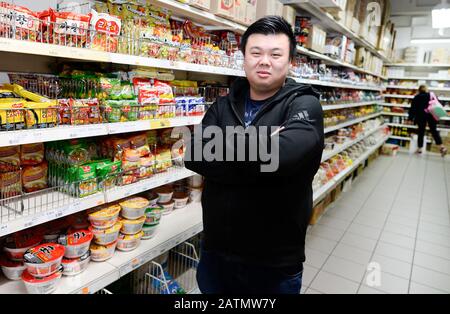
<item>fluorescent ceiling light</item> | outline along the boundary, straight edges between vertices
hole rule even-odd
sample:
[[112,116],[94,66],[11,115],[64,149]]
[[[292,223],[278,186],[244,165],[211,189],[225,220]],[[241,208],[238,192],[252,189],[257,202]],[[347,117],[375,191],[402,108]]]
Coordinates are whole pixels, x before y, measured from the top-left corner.
[[411,40],[411,44],[423,44],[440,43],[450,43],[450,38],[440,38],[436,39],[413,39]]
[[450,7],[447,3],[447,0],[442,0],[442,3],[433,8],[432,13],[432,28],[439,29],[445,28],[449,28],[450,26]]

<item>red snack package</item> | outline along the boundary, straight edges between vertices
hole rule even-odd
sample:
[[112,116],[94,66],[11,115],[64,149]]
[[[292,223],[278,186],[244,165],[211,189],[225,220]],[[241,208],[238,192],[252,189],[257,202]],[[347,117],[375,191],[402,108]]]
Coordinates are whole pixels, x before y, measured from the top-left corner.
[[[18,6],[4,2],[0,2],[0,37],[12,38],[22,40],[36,41],[40,30],[40,21],[37,14],[25,7]],[[15,27],[15,31],[13,34],[14,29]]]
[[120,34],[121,26],[121,21],[118,17],[104,13],[99,13],[92,9],[91,14],[91,19],[90,23],[91,27],[94,31],[92,44],[92,48],[98,50],[110,52],[117,52],[118,44],[118,35]]
[[52,22],[54,22],[53,29],[53,43],[65,46],[85,48],[89,46],[89,36],[88,32],[91,15],[90,14],[86,15],[69,12],[56,12],[52,11]]

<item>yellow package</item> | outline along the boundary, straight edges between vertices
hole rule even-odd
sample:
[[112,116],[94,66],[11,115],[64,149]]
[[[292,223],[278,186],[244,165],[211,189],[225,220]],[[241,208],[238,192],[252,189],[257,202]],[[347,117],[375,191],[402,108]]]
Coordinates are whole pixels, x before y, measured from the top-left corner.
[[[31,102],[43,103],[47,102],[51,102],[51,100],[47,98],[37,94],[30,92],[26,90],[21,86],[16,84],[12,84],[14,85],[11,85],[13,92],[24,98],[33,101]],[[4,85],[7,86],[9,85]]]
[[[1,129],[18,129],[24,126],[25,116],[23,108],[24,108],[23,102],[13,102],[0,102],[0,123]],[[12,123],[15,126],[11,126]]]
[[57,125],[57,104],[55,100],[50,102],[39,103],[33,102],[25,102],[25,108],[32,110],[26,110],[26,126],[29,128],[38,125],[42,127],[47,126],[51,127]]

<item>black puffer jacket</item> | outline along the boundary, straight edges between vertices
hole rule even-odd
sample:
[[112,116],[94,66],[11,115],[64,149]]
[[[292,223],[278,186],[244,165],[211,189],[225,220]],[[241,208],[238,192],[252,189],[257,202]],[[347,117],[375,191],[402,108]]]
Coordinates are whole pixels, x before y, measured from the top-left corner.
[[[255,126],[282,126],[286,127],[279,133],[279,167],[277,171],[268,173],[260,173],[261,160],[238,162],[197,160],[185,162],[187,168],[204,176],[205,182],[202,198],[204,233],[204,249],[209,250],[217,250],[245,262],[278,267],[297,265],[305,260],[304,245],[306,231],[312,207],[312,180],[320,165],[324,145],[323,112],[316,92],[309,86],[299,84],[288,78],[286,84],[278,93],[265,103],[251,123]],[[245,97],[250,89],[247,79],[239,79],[233,84],[229,95],[218,99],[207,112],[200,127],[204,129],[208,126],[218,126],[224,130],[228,126],[244,126]],[[187,141],[187,159],[196,148],[203,148],[210,138],[196,138]],[[258,134],[260,141],[267,142],[270,148],[271,131]],[[240,133],[237,138],[246,138],[246,146],[251,136]]]

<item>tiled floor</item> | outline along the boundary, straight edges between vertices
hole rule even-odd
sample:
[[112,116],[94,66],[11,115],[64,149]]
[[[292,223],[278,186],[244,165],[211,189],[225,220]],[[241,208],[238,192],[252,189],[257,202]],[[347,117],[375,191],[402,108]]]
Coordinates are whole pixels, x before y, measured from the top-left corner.
[[362,173],[348,192],[343,193],[339,200],[332,205],[315,226],[309,228],[306,240],[306,260],[304,269],[302,293],[311,294],[324,293],[363,294],[386,293],[390,294],[423,293],[450,293],[450,220],[449,216],[450,176],[450,159],[443,159],[434,155],[414,156],[400,154],[395,157],[381,157]]

